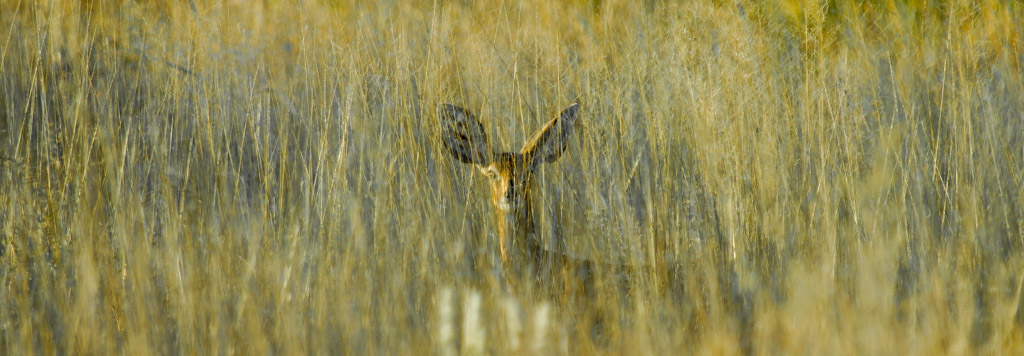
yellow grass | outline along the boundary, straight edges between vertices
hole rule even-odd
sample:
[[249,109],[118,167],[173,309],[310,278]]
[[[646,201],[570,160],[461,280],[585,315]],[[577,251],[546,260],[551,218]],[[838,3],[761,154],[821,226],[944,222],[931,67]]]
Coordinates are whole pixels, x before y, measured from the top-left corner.
[[[0,5],[0,350],[7,354],[305,354],[541,353],[716,354],[1024,354],[1024,42],[1024,7],[1014,1],[744,2],[523,1],[519,2],[174,1],[170,2],[4,0]],[[560,298],[558,290],[509,290],[495,282],[496,243],[485,178],[451,158],[439,141],[437,106],[448,101],[477,112],[496,147],[518,148],[530,133],[578,97],[584,108],[568,150],[559,161],[542,167],[536,191],[539,230],[545,239],[563,239],[571,252],[594,260],[653,265],[623,285],[601,270],[590,296]]]

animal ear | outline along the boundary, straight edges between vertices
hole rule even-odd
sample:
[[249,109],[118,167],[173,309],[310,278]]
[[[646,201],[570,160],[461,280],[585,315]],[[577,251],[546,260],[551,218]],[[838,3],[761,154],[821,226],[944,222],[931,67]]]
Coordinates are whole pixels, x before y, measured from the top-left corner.
[[534,167],[542,163],[549,163],[557,160],[567,147],[568,140],[571,135],[575,121],[578,115],[580,105],[577,101],[561,112],[559,116],[549,122],[535,133],[533,137],[522,148],[521,153],[524,157],[528,167]]
[[490,151],[485,132],[482,125],[470,111],[454,105],[444,103],[439,110],[439,118],[441,126],[441,133],[442,141],[447,149],[455,158],[464,163],[469,163],[484,166],[488,165],[491,159]]

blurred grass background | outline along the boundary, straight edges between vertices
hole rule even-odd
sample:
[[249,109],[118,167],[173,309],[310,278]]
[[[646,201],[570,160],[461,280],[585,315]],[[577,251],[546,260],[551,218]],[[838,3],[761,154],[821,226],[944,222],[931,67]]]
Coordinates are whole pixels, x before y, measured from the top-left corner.
[[[1021,4],[1010,1],[700,1],[677,3],[617,1],[548,2],[176,1],[0,1],[0,327],[0,348],[8,354],[539,353],[974,354],[1024,353],[1024,87]],[[496,147],[518,150],[529,134],[578,97],[584,110],[566,156],[542,169],[535,189],[540,233],[593,260],[636,262],[654,267],[622,287],[600,283],[586,302],[566,302],[537,291],[507,292],[489,282],[496,263],[493,217],[484,178],[450,158],[438,141],[437,106],[448,101],[476,111]],[[686,272],[669,281],[672,265]]]

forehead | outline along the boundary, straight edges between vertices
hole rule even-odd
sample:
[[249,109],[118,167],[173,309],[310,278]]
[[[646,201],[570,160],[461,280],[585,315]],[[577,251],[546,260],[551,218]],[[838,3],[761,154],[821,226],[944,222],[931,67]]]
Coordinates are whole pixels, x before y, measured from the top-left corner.
[[524,160],[522,155],[518,153],[505,152],[495,155],[493,163],[497,169],[503,172],[516,172],[521,171],[524,166]]

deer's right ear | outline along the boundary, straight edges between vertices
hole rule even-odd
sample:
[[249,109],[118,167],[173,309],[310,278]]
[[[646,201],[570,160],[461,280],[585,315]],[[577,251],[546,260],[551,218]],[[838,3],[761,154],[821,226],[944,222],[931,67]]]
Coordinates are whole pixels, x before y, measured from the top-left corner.
[[528,167],[532,169],[541,163],[549,163],[557,160],[567,147],[569,138],[572,132],[574,124],[579,112],[580,105],[577,101],[561,112],[559,116],[549,122],[536,133],[523,147],[521,153],[526,159]]
[[485,132],[482,125],[471,112],[455,105],[443,104],[439,110],[439,118],[441,126],[441,135],[444,145],[455,158],[462,162],[485,166],[490,163],[491,155]]

